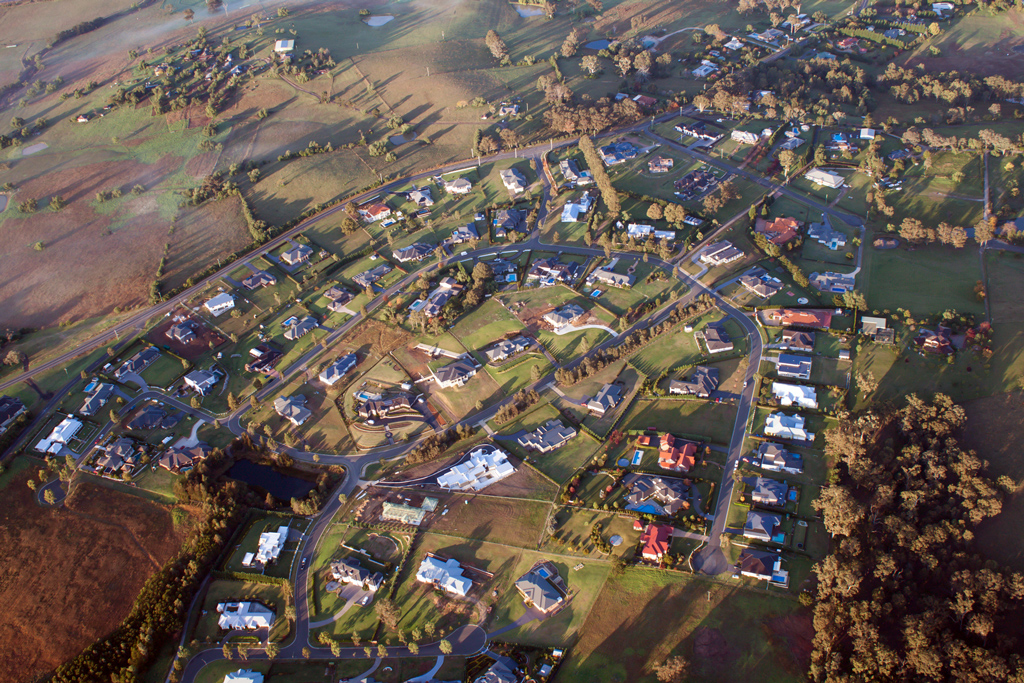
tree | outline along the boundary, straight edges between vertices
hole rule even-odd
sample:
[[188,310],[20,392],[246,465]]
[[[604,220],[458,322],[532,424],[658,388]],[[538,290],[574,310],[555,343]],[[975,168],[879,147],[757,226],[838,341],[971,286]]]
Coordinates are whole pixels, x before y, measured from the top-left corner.
[[301,651],[303,658],[308,659],[311,657],[311,651],[309,647],[303,647]]
[[277,16],[281,18],[285,18],[285,17],[289,16],[289,10],[286,8],[282,7],[277,9]]
[[489,264],[479,260],[473,267],[472,278],[475,283],[478,287],[493,277],[493,271]]
[[786,149],[788,150],[782,150],[778,155],[779,162],[783,167],[784,171],[787,176],[792,168],[796,165],[797,161],[795,151]]
[[900,236],[907,241],[916,243],[924,241],[927,237],[927,233],[921,221],[912,217],[907,217],[902,222],[900,228]]
[[19,211],[23,213],[34,213],[38,208],[38,202],[35,198],[31,198],[24,201],[19,204]]
[[233,655],[233,649],[231,643],[225,643],[222,648],[222,653],[223,657],[227,660],[231,660]]
[[485,37],[485,43],[491,52],[493,57],[499,61],[503,61],[508,58],[508,51],[506,45],[495,30],[491,29],[487,33]]
[[415,642],[411,642],[407,645],[409,652],[413,655],[419,655],[419,645]]
[[54,195],[49,201],[49,207],[53,212],[59,211],[67,206],[67,201],[63,199],[63,197],[59,195]]
[[191,8],[187,8],[183,13],[185,20],[192,24],[194,17],[194,12]]
[[6,354],[3,361],[4,365],[13,366],[24,365],[27,359],[26,355],[22,351],[15,349],[11,349]]
[[663,218],[664,214],[663,210],[660,204],[653,203],[649,205],[646,216],[652,220],[660,220]]
[[712,106],[712,100],[704,94],[698,94],[693,98],[692,103],[697,108],[700,113]]
[[850,536],[865,514],[864,507],[853,496],[847,488],[833,485],[829,485],[821,489],[818,499],[812,502],[813,507],[821,513],[826,529],[829,533]]
[[996,218],[993,216],[987,219],[984,218],[975,225],[975,241],[979,244],[983,245],[995,238],[995,224]]
[[387,598],[377,600],[375,607],[375,611],[383,624],[393,631],[396,627],[401,617],[400,611],[394,601]]
[[596,55],[585,55],[581,60],[580,65],[582,70],[586,71],[589,75],[594,75],[600,71],[601,69],[600,61]]
[[280,647],[278,643],[274,642],[268,642],[265,647],[264,650],[267,657],[272,660],[278,656],[280,652]]
[[654,672],[657,679],[660,683],[682,683],[688,673],[689,663],[683,656],[676,656],[670,658],[658,665],[654,666]]
[[378,644],[377,653],[378,657],[382,659],[387,657],[388,653],[386,646],[382,643]]
[[44,493],[44,498],[45,502],[49,505],[53,505],[55,502],[55,495],[51,489],[46,489]]
[[452,651],[452,646],[450,642],[446,639],[442,639],[439,643],[439,648],[443,655],[450,655]]

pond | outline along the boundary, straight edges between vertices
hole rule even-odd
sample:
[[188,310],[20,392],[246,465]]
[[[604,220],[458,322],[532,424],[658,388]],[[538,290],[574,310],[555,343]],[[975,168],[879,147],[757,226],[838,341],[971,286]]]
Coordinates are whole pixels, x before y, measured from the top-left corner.
[[265,490],[270,493],[276,498],[287,501],[293,498],[302,498],[317,487],[313,483],[296,477],[280,474],[271,467],[243,459],[235,462],[227,472],[225,476]]
[[397,147],[401,145],[412,141],[416,139],[418,134],[416,133],[411,133],[406,135],[395,135],[389,137],[389,141],[393,146]]
[[588,49],[597,50],[607,49],[610,45],[612,41],[606,40],[596,40],[585,44],[584,47]]
[[527,18],[525,17],[539,16],[543,14],[543,9],[535,7],[516,5],[515,8],[518,14],[522,17]]
[[386,24],[395,18],[393,15],[374,15],[366,19],[366,24],[372,27],[379,27]]

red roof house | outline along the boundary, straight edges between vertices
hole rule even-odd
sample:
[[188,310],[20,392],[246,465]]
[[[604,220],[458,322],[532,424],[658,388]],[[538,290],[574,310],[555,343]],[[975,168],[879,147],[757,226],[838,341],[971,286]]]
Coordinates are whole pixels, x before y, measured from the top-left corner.
[[673,527],[666,525],[651,524],[646,529],[642,535],[640,540],[642,545],[641,556],[645,559],[653,561],[659,561],[668,553],[670,540],[672,535]]
[[758,220],[759,225],[756,231],[762,234],[771,242],[777,245],[783,245],[796,237],[798,229],[802,224],[794,218],[790,217],[781,217],[771,221],[765,221],[762,226]]
[[696,464],[697,444],[677,438],[670,434],[665,434],[661,436],[659,447],[659,464],[661,468],[676,471],[686,472]]
[[794,309],[778,309],[764,312],[770,323],[777,324],[783,327],[798,326],[827,329],[831,326],[831,312],[826,310]]
[[358,213],[368,222],[374,222],[390,216],[391,212],[390,208],[380,202],[374,202],[358,209]]

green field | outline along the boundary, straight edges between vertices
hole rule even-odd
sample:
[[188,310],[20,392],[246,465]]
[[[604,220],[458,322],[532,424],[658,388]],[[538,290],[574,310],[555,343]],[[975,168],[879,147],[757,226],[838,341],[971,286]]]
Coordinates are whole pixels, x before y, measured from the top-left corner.
[[731,405],[692,400],[676,400],[668,399],[656,400],[640,399],[634,403],[630,411],[623,420],[621,430],[639,430],[652,429],[664,433],[671,433],[682,437],[697,438],[718,444],[729,444],[736,417],[735,407]]
[[493,298],[486,301],[470,314],[459,319],[451,332],[471,351],[478,351],[489,346],[509,333],[517,332],[523,329],[522,324],[502,305]]
[[865,258],[871,250],[866,297],[870,309],[894,312],[898,308],[906,309],[919,316],[930,315],[953,309],[961,312],[984,313],[984,306],[974,295],[975,283],[981,280],[980,263],[976,251],[967,249],[955,250],[949,247],[931,246],[908,251],[903,248],[891,250],[875,250],[865,247]]

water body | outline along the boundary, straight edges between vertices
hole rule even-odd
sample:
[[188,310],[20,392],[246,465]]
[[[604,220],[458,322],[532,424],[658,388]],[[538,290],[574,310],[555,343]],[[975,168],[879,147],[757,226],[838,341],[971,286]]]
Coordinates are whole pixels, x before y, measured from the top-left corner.
[[606,40],[596,40],[585,44],[584,47],[588,49],[597,50],[607,49],[610,45],[612,41]]
[[295,477],[280,474],[271,467],[243,459],[235,462],[225,475],[230,478],[266,490],[276,498],[287,501],[293,498],[303,498],[316,488],[314,483]]
[[543,9],[535,7],[525,6],[516,5],[515,8],[517,12],[520,16],[525,18],[528,17],[539,16],[543,14]]
[[367,25],[374,27],[379,27],[384,25],[396,18],[392,15],[375,15],[369,17],[366,21]]
[[389,137],[389,141],[393,146],[397,147],[401,145],[412,141],[417,138],[417,133],[411,133],[407,135],[395,135]]

